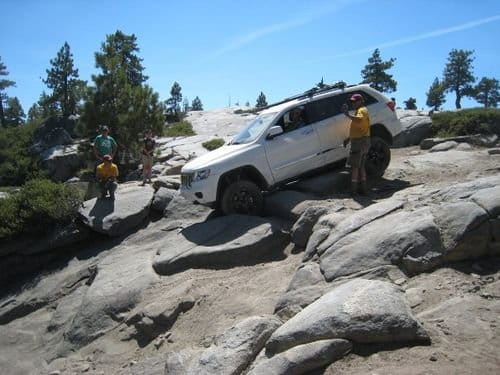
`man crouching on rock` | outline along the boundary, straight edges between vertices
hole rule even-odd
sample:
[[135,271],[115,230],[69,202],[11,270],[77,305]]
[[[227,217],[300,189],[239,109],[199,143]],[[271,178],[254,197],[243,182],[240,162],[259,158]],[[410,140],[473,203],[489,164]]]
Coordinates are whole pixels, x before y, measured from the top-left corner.
[[350,128],[350,137],[343,142],[345,148],[350,140],[351,144],[350,161],[351,167],[351,194],[354,195],[358,193],[358,182],[360,182],[360,192],[365,195],[368,193],[367,186],[365,164],[370,146],[370,121],[368,111],[364,105],[363,98],[360,94],[353,94],[350,99],[354,110],[354,116],[348,112],[348,107],[345,103],[342,107],[344,114],[352,120]]
[[103,162],[97,166],[96,173],[97,180],[99,183],[101,194],[100,198],[105,198],[108,192],[110,199],[115,200],[115,191],[117,187],[116,179],[118,176],[118,169],[116,164],[112,163],[112,159],[111,155],[104,155]]

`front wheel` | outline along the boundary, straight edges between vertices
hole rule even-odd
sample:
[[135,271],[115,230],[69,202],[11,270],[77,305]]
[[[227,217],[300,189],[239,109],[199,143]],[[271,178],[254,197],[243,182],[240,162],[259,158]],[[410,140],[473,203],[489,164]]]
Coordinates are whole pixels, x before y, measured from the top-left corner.
[[365,169],[368,175],[374,177],[382,177],[384,173],[390,162],[391,156],[389,145],[381,138],[374,135],[371,139],[371,143],[369,151],[367,156]]
[[253,182],[246,180],[240,180],[231,183],[224,191],[222,195],[221,206],[222,212],[227,215],[234,214],[259,215],[261,213],[263,206],[263,197],[260,188]]

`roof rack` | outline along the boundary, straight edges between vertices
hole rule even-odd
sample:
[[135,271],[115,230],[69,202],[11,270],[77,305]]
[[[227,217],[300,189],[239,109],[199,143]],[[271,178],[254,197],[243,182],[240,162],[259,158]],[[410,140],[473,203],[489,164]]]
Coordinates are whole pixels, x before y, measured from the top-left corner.
[[269,105],[258,109],[262,110],[278,105],[294,100],[300,99],[308,97],[311,98],[315,95],[333,90],[344,89],[347,87],[351,87],[356,85],[348,85],[343,81],[338,81],[331,84],[326,84],[321,88],[316,86],[300,94],[295,95],[284,99],[278,102]]

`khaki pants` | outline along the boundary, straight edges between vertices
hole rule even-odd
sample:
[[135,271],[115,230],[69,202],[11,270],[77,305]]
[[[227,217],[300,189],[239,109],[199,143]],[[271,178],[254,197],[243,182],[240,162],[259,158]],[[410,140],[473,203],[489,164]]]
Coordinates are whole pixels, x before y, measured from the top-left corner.
[[369,149],[370,149],[370,137],[363,137],[361,138],[352,138],[351,140],[350,163],[353,168],[364,168]]

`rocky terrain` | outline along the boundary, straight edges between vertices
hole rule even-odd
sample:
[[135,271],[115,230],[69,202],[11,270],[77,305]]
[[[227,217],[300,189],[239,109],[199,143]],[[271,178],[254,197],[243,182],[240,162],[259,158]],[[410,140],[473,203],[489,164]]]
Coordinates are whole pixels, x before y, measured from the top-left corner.
[[[497,374],[500,370],[500,172],[500,158],[494,146],[496,140],[475,138],[426,141],[423,145],[392,149],[392,161],[383,178],[371,183],[369,197],[351,198],[346,192],[349,171],[331,170],[265,195],[266,213],[263,217],[221,216],[207,208],[190,204],[177,195],[178,179],[175,172],[203,140],[215,133],[207,127],[207,134],[197,130],[198,137],[161,140],[162,154],[169,155],[162,163],[154,185],[143,187],[132,181],[120,185],[115,202],[90,199],[81,207],[79,225],[44,241],[18,243],[0,251],[4,281],[0,297],[0,367],[5,374],[467,374]],[[424,122],[420,113],[407,117],[405,130]],[[403,145],[419,143],[424,138],[408,131]],[[196,114],[195,129],[205,122],[203,114]],[[28,267],[29,262],[43,264],[42,270]],[[213,115],[223,121],[223,114]],[[232,130],[219,136],[229,136]]]

